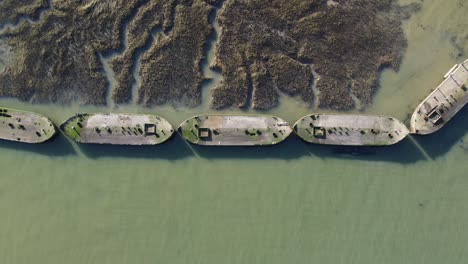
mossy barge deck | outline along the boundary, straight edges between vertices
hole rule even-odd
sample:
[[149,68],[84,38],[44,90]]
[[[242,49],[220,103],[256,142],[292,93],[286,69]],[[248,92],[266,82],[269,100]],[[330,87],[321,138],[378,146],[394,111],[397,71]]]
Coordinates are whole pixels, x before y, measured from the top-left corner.
[[212,146],[257,146],[272,145],[280,143],[289,136],[292,130],[287,122],[280,118],[272,116],[251,116],[217,115],[202,115],[189,118],[180,125],[179,130],[184,139],[193,144]]
[[466,60],[461,64],[455,65],[444,77],[444,81],[418,106],[413,114],[411,118],[411,131],[412,133],[424,135],[434,133],[445,125],[459,111],[468,103],[468,60]]
[[42,143],[52,138],[56,133],[55,125],[46,117],[35,113],[5,108],[0,108],[0,138],[6,140],[29,143]]
[[92,114],[85,113],[78,114],[66,120],[60,127],[65,134],[74,140],[81,143],[124,145],[156,145],[164,142],[170,138],[173,134],[174,130],[170,123],[161,117],[153,115],[135,114],[122,114],[100,113]]
[[393,117],[380,116],[352,115],[313,114],[304,117],[297,122],[294,126],[294,130],[297,135],[306,142],[319,144],[334,145],[363,146],[384,146],[396,144],[407,136],[409,132],[405,125]]

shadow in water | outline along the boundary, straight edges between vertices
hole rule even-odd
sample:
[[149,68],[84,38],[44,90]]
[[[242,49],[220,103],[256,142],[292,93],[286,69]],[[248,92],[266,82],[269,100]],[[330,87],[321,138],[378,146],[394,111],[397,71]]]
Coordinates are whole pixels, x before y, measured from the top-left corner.
[[[304,142],[293,134],[280,144],[266,147],[209,147],[188,144],[177,132],[168,142],[155,146],[126,146],[82,144],[76,144],[87,157],[95,159],[102,157],[117,157],[176,160],[197,155],[207,159],[274,159],[291,160],[303,157],[309,157],[325,159],[329,158],[371,161],[384,161],[408,164],[422,160],[434,159],[447,153],[459,142],[461,147],[468,153],[468,145],[461,141],[468,130],[468,108],[464,107],[442,130],[428,136],[409,136],[398,144],[386,147],[343,147],[309,144]],[[64,135],[59,134],[52,141],[41,144],[28,144],[6,141],[0,141],[0,148],[6,148],[23,151],[28,151],[45,155],[56,156],[75,155],[76,153],[71,144]]]
[[288,160],[308,156],[325,159],[330,158],[359,160],[370,161],[381,161],[401,163],[405,164],[412,163],[423,160],[429,160],[434,159],[447,153],[458,143],[463,143],[459,146],[466,152],[468,152],[468,142],[460,142],[468,130],[468,107],[465,107],[448,123],[440,131],[428,136],[424,136],[410,135],[401,142],[395,145],[383,147],[360,147],[319,145],[306,143],[301,140],[296,136],[292,135],[283,142],[275,146],[267,147],[213,147],[193,146],[193,150],[203,157],[210,159],[231,159],[235,158],[254,159],[274,158]]
[[194,155],[194,154],[187,142],[177,135],[175,135],[166,142],[162,144],[154,146],[134,146],[112,145],[84,144],[80,144],[78,145],[84,155],[95,160],[102,157],[119,157],[130,158],[153,159],[158,159],[173,160],[182,159]]
[[258,147],[254,146],[246,147],[206,146],[192,145],[192,149],[200,156],[209,159],[262,159],[275,158],[289,160],[297,158],[306,155],[310,155],[305,149],[301,148],[301,143],[299,139],[293,135],[292,135],[283,142],[277,145],[271,146],[266,146]]
[[35,153],[43,155],[47,155],[52,157],[56,157],[72,155],[77,155],[71,144],[64,135],[59,133],[53,138],[51,140],[44,143],[36,144],[31,144],[16,142],[12,141],[0,140],[0,149],[10,149],[15,150]]
[[[456,144],[460,142],[468,131],[468,107],[465,107],[459,111],[455,117],[451,120],[441,129],[433,134],[424,136],[414,136],[415,141],[423,148],[427,155],[434,159],[446,153]],[[462,145],[461,144],[461,148],[466,148],[466,144]]]
[[307,156],[324,159],[331,158],[361,160],[397,162],[400,163],[410,163],[426,159],[423,155],[410,139],[406,139],[397,145],[386,147],[341,147],[311,144],[304,142],[295,135],[292,135],[283,142],[275,146],[263,147],[213,147],[193,146],[193,150],[199,155],[208,159],[233,159],[237,158],[246,159],[264,159],[273,158],[287,160],[291,160]]

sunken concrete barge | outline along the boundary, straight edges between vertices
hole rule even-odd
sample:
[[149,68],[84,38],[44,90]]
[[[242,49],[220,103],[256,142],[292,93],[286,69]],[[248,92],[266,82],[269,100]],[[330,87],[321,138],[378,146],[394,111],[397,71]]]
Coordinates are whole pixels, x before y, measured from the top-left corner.
[[292,131],[288,123],[282,119],[274,116],[252,116],[242,115],[238,116],[230,115],[200,115],[188,119],[181,124],[178,130],[185,140],[194,144],[212,146],[257,146],[274,145],[279,143],[286,139]]
[[434,133],[445,125],[459,111],[468,103],[468,59],[463,62],[463,63],[455,65],[444,77],[444,81],[417,107],[411,118],[410,124],[411,128],[411,133],[424,135]]
[[42,143],[52,138],[56,133],[55,125],[46,117],[35,113],[24,111],[5,108],[0,108],[0,138],[5,140],[29,143]]
[[350,115],[313,114],[304,117],[297,122],[294,126],[294,130],[297,135],[306,142],[318,144],[335,145],[360,146],[386,146],[396,144],[405,138],[410,133],[405,125],[393,117],[380,116]]
[[66,120],[60,127],[65,134],[74,140],[80,143],[106,144],[121,145],[155,145],[163,143],[173,135],[174,130],[170,123],[161,117],[153,115],[135,114],[122,114],[100,113],[92,114],[85,113],[78,114]]

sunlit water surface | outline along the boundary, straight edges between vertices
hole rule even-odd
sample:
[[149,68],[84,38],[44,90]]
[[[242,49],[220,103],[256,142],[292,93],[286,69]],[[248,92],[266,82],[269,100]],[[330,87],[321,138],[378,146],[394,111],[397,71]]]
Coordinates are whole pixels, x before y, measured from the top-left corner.
[[[431,137],[411,137],[394,147],[367,150],[360,155],[352,155],[332,147],[308,145],[293,136],[278,146],[262,148],[205,148],[188,145],[178,136],[166,144],[154,147],[91,146],[74,144],[61,134],[51,143],[36,146],[0,141],[0,263],[68,263],[282,263],[390,263],[465,263],[468,259],[468,165],[466,161],[468,150],[468,109],[465,108],[449,125]],[[468,4],[461,0],[425,0],[421,11],[404,24],[410,44],[399,73],[385,72],[374,104],[365,113],[390,115],[405,121],[414,108],[441,80],[450,67],[467,57],[468,45],[466,41]],[[207,103],[195,109],[176,108],[169,106],[147,109],[134,106],[98,108],[77,105],[67,106],[33,105],[3,98],[1,106],[30,110],[45,114],[58,124],[76,112],[107,111],[160,114],[176,126],[192,115],[211,112]],[[268,113],[280,116],[292,123],[310,111],[302,102],[284,98],[280,107]]]

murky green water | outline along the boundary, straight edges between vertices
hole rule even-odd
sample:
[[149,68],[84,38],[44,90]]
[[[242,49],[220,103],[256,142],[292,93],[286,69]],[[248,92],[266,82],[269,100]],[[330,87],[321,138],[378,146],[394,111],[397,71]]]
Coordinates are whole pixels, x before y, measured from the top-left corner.
[[[282,144],[271,148],[205,148],[189,146],[178,137],[166,144],[156,147],[87,146],[74,144],[61,135],[49,144],[34,146],[0,141],[0,263],[81,263],[345,263],[465,263],[468,259],[468,163],[468,109],[466,108],[447,126],[434,136],[409,138],[397,146],[373,150],[366,155],[337,154],[334,147],[306,145],[293,136]],[[375,105],[365,112],[391,115],[404,120],[421,99],[440,82],[442,77],[454,63],[462,61],[466,56],[455,58],[460,52],[450,39],[455,36],[466,38],[468,5],[461,1],[425,0],[421,11],[404,25],[409,39],[408,52],[399,73],[385,72]],[[46,114],[59,123],[73,113],[81,111],[109,111],[114,110],[75,106],[68,107],[35,105],[2,99],[1,106],[26,109]],[[132,106],[116,109],[121,112],[156,112],[177,125],[187,117],[206,110],[206,106],[191,110],[166,107],[143,109]],[[281,107],[271,112],[293,122],[309,111],[304,105],[291,99],[283,99]],[[456,44],[468,52],[466,39]]]

